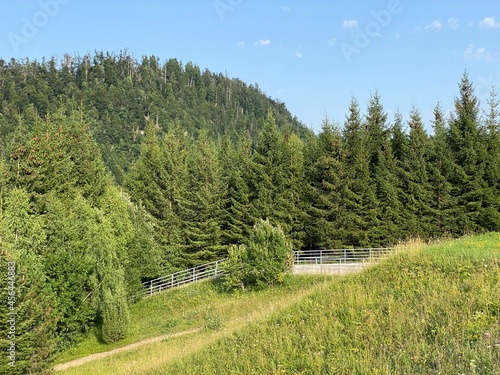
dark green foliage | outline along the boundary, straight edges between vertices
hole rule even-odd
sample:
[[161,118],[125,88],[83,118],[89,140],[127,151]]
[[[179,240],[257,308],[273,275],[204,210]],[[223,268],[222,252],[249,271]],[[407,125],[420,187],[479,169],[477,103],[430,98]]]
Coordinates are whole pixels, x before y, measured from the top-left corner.
[[227,274],[224,283],[230,289],[239,287],[244,288],[254,286],[261,287],[278,284],[284,281],[286,274],[290,271],[293,260],[292,246],[280,227],[273,227],[268,220],[262,220],[256,224],[250,234],[247,244],[237,245],[232,245],[229,250],[229,256],[224,265],[224,269]]
[[453,154],[456,167],[450,181],[453,186],[453,193],[457,198],[457,206],[458,228],[464,233],[474,232],[482,229],[481,217],[482,209],[485,202],[486,185],[484,179],[486,155],[486,149],[479,124],[479,104],[474,92],[472,84],[469,80],[467,73],[464,73],[460,86],[460,97],[455,99],[455,115],[450,121],[450,127],[448,141]]
[[488,103],[489,105],[484,132],[486,139],[486,162],[484,178],[487,184],[484,203],[482,212],[481,223],[485,229],[493,231],[500,231],[500,138],[500,123],[499,102],[496,98],[496,92],[492,89]]
[[402,172],[402,186],[404,201],[403,199],[405,222],[402,224],[405,231],[405,237],[416,236],[420,238],[429,238],[432,228],[431,222],[433,214],[431,209],[432,201],[431,185],[429,181],[428,162],[430,150],[429,139],[425,131],[419,111],[414,108],[410,114],[410,119],[408,124],[410,129],[407,144],[407,150],[401,160]]
[[372,98],[368,106],[366,118],[367,144],[370,176],[373,182],[375,191],[375,207],[374,211],[377,223],[377,226],[370,228],[369,238],[372,245],[378,246],[393,243],[402,238],[403,206],[400,199],[401,195],[398,177],[399,167],[394,156],[389,136],[389,132],[387,124],[387,114],[385,113],[377,92]]
[[346,214],[344,197],[345,167],[343,160],[343,148],[342,139],[338,130],[325,118],[322,130],[318,137],[317,148],[315,159],[310,167],[308,175],[307,195],[310,202],[308,209],[310,224],[309,231],[310,241],[323,248],[335,248],[343,245]]
[[17,126],[19,112],[24,113],[31,107],[42,116],[56,113],[62,102],[75,109],[82,105],[92,119],[92,128],[102,153],[105,164],[120,184],[131,163],[138,155],[143,132],[148,121],[153,122],[161,132],[166,131],[172,122],[179,121],[183,130],[195,135],[200,128],[205,128],[213,139],[222,134],[235,134],[247,132],[255,139],[268,108],[272,107],[279,125],[290,124],[294,131],[304,135],[309,132],[300,122],[289,113],[284,104],[266,97],[257,85],[247,85],[240,80],[206,70],[202,72],[199,67],[190,62],[184,65],[175,58],[161,62],[156,56],[145,56],[137,59],[126,50],[117,54],[97,52],[92,55],[76,56],[65,55],[61,62],[54,59],[38,61],[20,60],[0,61],[0,79],[1,84],[0,101],[2,108],[0,144],[7,139]]
[[198,265],[222,258],[225,254],[225,250],[221,243],[221,234],[222,198],[225,194],[221,168],[215,143],[209,139],[206,133],[202,132],[197,140],[192,144],[193,150],[188,157],[188,185],[181,199],[179,209],[180,219],[183,223],[181,229],[185,238],[181,244],[183,252],[184,267]]
[[280,132],[276,123],[273,113],[269,111],[264,122],[264,126],[258,137],[251,167],[250,188],[252,203],[252,216],[256,218],[267,219],[274,225],[279,225],[283,230],[293,241],[293,246],[297,249],[302,246],[302,212],[299,204],[303,192],[301,184],[304,175],[303,162],[303,145],[300,139],[286,132]]
[[370,246],[369,229],[378,225],[378,220],[376,214],[376,209],[377,203],[374,186],[370,172],[370,154],[368,151],[368,135],[365,124],[363,123],[357,101],[353,97],[349,107],[349,113],[346,118],[342,134],[345,153],[344,159],[346,176],[344,184],[344,196],[346,208],[346,222],[345,245],[362,246]]
[[479,124],[479,104],[474,92],[472,84],[469,80],[467,73],[464,73],[459,87],[461,95],[455,99],[455,113],[450,122],[448,142],[453,155],[456,167],[451,177],[451,182],[453,186],[453,193],[457,198],[458,205],[456,214],[459,218],[459,225],[464,233],[474,232],[482,229],[482,212],[486,205],[486,184],[484,177],[486,166],[486,144],[484,135]]
[[[33,215],[33,207],[29,201],[29,196],[24,190],[14,189],[6,195],[4,208],[0,222],[0,228],[2,235],[2,240],[0,252],[1,282],[0,295],[3,301],[0,311],[0,346],[2,351],[0,373],[5,374],[41,374],[48,373],[50,362],[55,352],[57,341],[55,330],[56,325],[59,319],[56,305],[56,296],[43,271],[43,264],[40,254],[44,252],[46,235],[40,218]],[[15,358],[11,359],[8,352],[11,347],[11,341],[15,351]],[[14,361],[14,366],[8,365],[10,361]],[[12,276],[9,283],[8,275]]]
[[454,113],[447,120],[438,105],[434,111],[434,131],[427,133],[418,109],[411,110],[406,130],[399,110],[390,125],[378,92],[373,95],[363,115],[353,97],[342,130],[326,119],[320,133],[315,135],[290,116],[284,105],[265,97],[258,88],[172,59],[162,64],[156,57],[145,57],[139,62],[125,52],[118,55],[100,53],[78,57],[66,56],[60,67],[54,59],[47,62],[0,61],[0,219],[3,248],[2,268],[8,257],[19,261],[18,274],[22,276],[19,316],[22,328],[19,338],[19,363],[24,372],[43,373],[54,351],[72,344],[97,323],[103,341],[112,342],[126,337],[128,317],[127,302],[142,294],[142,281],[179,269],[222,258],[228,255],[226,284],[232,287],[280,283],[290,264],[290,251],[304,248],[385,246],[416,236],[424,238],[500,229],[500,136],[498,102],[493,91],[484,121],[479,115],[480,107],[466,73],[462,79]]
[[227,138],[226,138],[221,146],[220,161],[222,169],[222,176],[226,189],[226,193],[223,199],[222,218],[221,222],[222,236],[221,240],[224,245],[241,244],[247,240],[249,233],[253,226],[254,222],[251,212],[251,199],[249,181],[250,171],[252,164],[251,143],[249,138],[245,135],[241,135],[235,145]]
[[450,177],[455,168],[451,151],[447,143],[447,129],[445,125],[445,120],[441,109],[438,104],[434,109],[434,119],[433,124],[434,134],[430,141],[430,151],[427,165],[429,176],[429,182],[431,186],[431,205],[432,215],[431,220],[432,226],[429,235],[435,238],[448,234],[459,233],[455,223],[456,217],[453,213],[455,205],[455,199],[452,195],[452,186],[450,181]]

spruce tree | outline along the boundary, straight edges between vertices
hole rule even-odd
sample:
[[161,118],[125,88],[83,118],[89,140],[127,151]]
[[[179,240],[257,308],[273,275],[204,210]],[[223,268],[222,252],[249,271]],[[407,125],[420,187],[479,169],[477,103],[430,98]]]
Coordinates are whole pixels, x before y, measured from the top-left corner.
[[387,142],[383,150],[379,151],[378,160],[377,164],[374,169],[374,175],[373,179],[375,186],[375,192],[377,200],[376,212],[379,225],[375,227],[371,228],[370,234],[372,246],[387,246],[398,242],[403,236],[404,214],[404,207],[400,200],[401,194],[399,187],[399,181],[397,172],[398,167],[395,161],[390,144]]
[[404,161],[408,154],[408,138],[403,128],[403,116],[399,110],[397,110],[394,116],[394,122],[391,128],[391,145],[393,152],[395,158],[398,165],[402,165],[403,161]]
[[479,123],[479,103],[477,98],[474,94],[473,86],[465,72],[459,85],[460,95],[455,101],[455,112],[450,121],[449,135],[448,139],[455,163],[457,167],[452,177],[453,192],[457,200],[459,211],[459,225],[463,233],[469,233],[481,230],[484,226],[481,220],[483,216],[483,208],[485,204],[486,184],[484,178],[486,163],[486,147]]
[[149,122],[146,127],[145,132],[145,137],[141,145],[140,155],[136,162],[131,166],[129,174],[125,177],[125,185],[132,198],[135,202],[140,203],[155,220],[157,241],[161,244],[167,243],[168,239],[167,228],[165,228],[165,223],[171,203],[166,196],[167,184],[167,173],[162,151],[156,133],[156,129],[153,123]]
[[403,187],[405,199],[404,203],[405,218],[405,222],[403,226],[406,230],[405,237],[412,237],[427,238],[431,231],[431,227],[432,213],[431,209],[432,199],[427,162],[429,151],[429,139],[425,131],[419,111],[414,107],[410,114],[410,119],[408,123],[410,130],[408,140],[408,150],[402,165],[404,173],[403,182]]
[[486,161],[486,165],[484,178],[487,185],[481,220],[482,225],[487,229],[493,231],[500,231],[500,119],[499,102],[496,97],[496,91],[492,88],[488,102],[489,106],[489,110],[487,114],[484,132],[486,139],[487,154]]
[[304,198],[304,145],[301,139],[295,134],[286,129],[284,133],[283,156],[282,165],[281,169],[283,173],[283,183],[276,197],[275,203],[282,207],[278,212],[278,221],[289,228],[287,233],[294,249],[298,249],[302,248],[305,235],[305,229],[304,225],[305,219],[305,211],[302,203]]
[[226,139],[222,146],[223,150],[220,156],[220,161],[222,169],[224,185],[226,186],[226,193],[222,200],[223,204],[222,217],[222,245],[240,244],[245,243],[254,224],[254,220],[251,214],[251,202],[249,182],[250,170],[252,162],[251,146],[251,142],[246,134],[241,134],[235,146],[230,140]]
[[433,133],[427,167],[428,165],[429,180],[431,187],[431,204],[432,216],[430,237],[437,238],[447,234],[456,234],[460,233],[457,227],[457,215],[453,212],[456,207],[456,199],[452,194],[452,189],[451,178],[456,168],[447,139],[448,130],[446,126],[446,121],[443,113],[438,103],[434,108]]
[[400,199],[401,194],[399,190],[398,167],[391,147],[387,125],[387,115],[384,111],[379,95],[376,93],[371,99],[368,106],[366,118],[366,125],[368,141],[369,165],[370,174],[375,186],[375,194],[377,202],[375,209],[378,225],[370,228],[370,240],[374,246],[385,245],[393,243],[397,241],[401,238],[401,227],[403,223],[403,208]]
[[323,121],[322,131],[318,136],[318,150],[315,161],[309,169],[307,179],[309,205],[308,212],[311,223],[309,227],[309,236],[313,238],[317,247],[322,248],[337,248],[343,245],[343,234],[341,226],[344,222],[346,213],[344,207],[342,192],[345,176],[343,161],[343,152],[342,139],[339,131],[326,117]]
[[368,147],[368,133],[365,125],[362,120],[358,103],[356,99],[352,97],[349,107],[349,113],[346,117],[342,134],[345,153],[344,161],[346,174],[344,199],[346,207],[346,222],[348,225],[345,230],[345,244],[358,247],[361,246],[372,246],[369,236],[369,232],[378,225],[378,219],[376,215],[377,200],[375,194],[375,190],[370,170],[370,153]]
[[[267,219],[274,225],[280,225],[286,235],[290,236],[296,228],[299,232],[302,224],[301,217],[302,213],[298,203],[301,197],[300,184],[303,174],[303,146],[300,140],[296,137],[285,135],[279,130],[271,111],[269,111],[262,130],[259,134],[251,167],[252,172],[249,180],[252,203],[252,216],[256,218]],[[299,249],[302,245],[302,234],[297,232],[298,236],[294,236],[293,247]]]
[[182,204],[188,196],[191,185],[189,165],[191,156],[193,151],[193,141],[188,132],[183,129],[178,121],[174,121],[170,126],[167,133],[163,137],[161,141],[161,149],[164,172],[163,194],[165,195],[165,201],[167,205],[163,213],[162,222],[162,231],[164,232],[166,241],[163,244],[166,250],[165,257],[164,272],[186,266],[186,259],[181,249],[186,240],[183,224]]
[[253,162],[251,166],[252,174],[250,177],[250,182],[252,198],[252,206],[253,216],[257,218],[265,219],[269,218],[273,223],[276,223],[276,216],[274,211],[280,208],[274,206],[274,195],[282,182],[282,172],[278,170],[281,166],[282,159],[283,137],[278,128],[273,115],[270,110],[264,122],[263,128],[259,134],[253,156]]
[[203,130],[193,145],[193,150],[189,155],[189,187],[180,204],[180,215],[182,219],[182,226],[184,241],[182,251],[188,266],[197,265],[219,259],[224,256],[224,248],[221,244],[222,199],[225,193],[217,150],[214,143]]
[[369,159],[370,171],[371,176],[374,177],[375,169],[379,163],[380,152],[386,149],[389,138],[389,134],[387,126],[387,113],[385,113],[379,94],[375,92],[370,99],[367,110],[364,127],[366,127],[367,137],[367,150]]

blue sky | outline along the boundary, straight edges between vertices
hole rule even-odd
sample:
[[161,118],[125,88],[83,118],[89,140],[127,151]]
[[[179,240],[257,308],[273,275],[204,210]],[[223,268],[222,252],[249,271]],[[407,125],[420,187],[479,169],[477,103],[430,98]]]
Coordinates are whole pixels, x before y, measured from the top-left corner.
[[0,57],[7,61],[10,57],[36,59],[55,57],[61,60],[65,53],[84,55],[95,51],[116,52],[126,49],[137,58],[154,55],[165,61],[170,58],[193,62],[201,68],[217,72],[224,72],[249,84],[257,83],[266,94],[285,103],[288,109],[309,127],[318,130],[325,115],[342,125],[352,95],[357,98],[363,111],[374,91],[378,90],[390,120],[398,107],[406,120],[413,105],[420,109],[429,129],[433,108],[439,100],[446,114],[453,110],[453,101],[458,93],[458,84],[465,68],[474,83],[477,95],[485,109],[491,83],[500,90],[500,9],[498,0],[369,0],[350,1],[248,0],[168,0],[140,1],[120,0],[2,0],[4,10],[0,15]]

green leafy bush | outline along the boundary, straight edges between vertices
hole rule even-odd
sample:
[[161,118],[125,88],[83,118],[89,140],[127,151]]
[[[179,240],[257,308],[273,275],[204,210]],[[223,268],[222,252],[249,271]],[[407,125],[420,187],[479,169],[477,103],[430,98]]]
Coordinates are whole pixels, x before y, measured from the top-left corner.
[[249,286],[255,286],[260,287],[277,284],[283,282],[293,263],[292,245],[279,226],[275,227],[270,224],[268,220],[262,220],[253,227],[247,244],[238,245],[233,245],[228,249],[229,256],[224,266],[224,270],[226,274],[224,285],[230,289],[234,289],[240,287],[243,289]]

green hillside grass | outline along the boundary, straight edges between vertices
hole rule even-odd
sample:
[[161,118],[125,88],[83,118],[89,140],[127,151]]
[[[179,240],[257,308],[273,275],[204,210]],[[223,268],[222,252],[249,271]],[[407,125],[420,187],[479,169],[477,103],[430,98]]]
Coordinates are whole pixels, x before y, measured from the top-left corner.
[[[203,291],[190,311],[198,311],[190,325],[178,319],[176,327],[183,329],[203,325],[205,329],[197,333],[153,344],[65,371],[61,374],[244,374],[496,374],[500,371],[500,234],[488,234],[429,246],[409,245],[397,255],[360,274],[320,279],[294,277],[290,287],[263,292],[252,292],[230,297],[217,292],[209,282],[193,287]],[[180,313],[173,308],[153,311],[151,317],[144,317],[151,332],[155,331],[155,319],[173,314],[189,316],[189,307]],[[190,288],[176,290],[180,303],[188,303]],[[165,328],[159,324],[157,334],[165,333]],[[140,316],[134,315],[135,324],[139,324]],[[167,292],[161,298],[169,299]]]
[[[105,344],[99,338],[99,332],[96,327],[79,345],[64,351],[54,364],[62,363],[96,353],[104,352],[146,339],[167,334],[172,334],[195,328],[203,328],[199,334],[189,336],[205,337],[210,340],[231,333],[256,319],[261,319],[268,316],[273,312],[304,297],[319,288],[327,286],[332,277],[304,276],[290,277],[284,285],[270,289],[240,292],[231,294],[222,292],[218,282],[202,282],[167,291],[142,300],[131,307],[129,331],[126,339],[112,344]],[[110,370],[108,365],[101,366],[104,361],[97,361],[96,364],[87,365],[61,372],[65,374],[108,374]],[[150,360],[145,360],[147,369],[151,366]],[[182,342],[183,338],[177,338],[172,342]],[[124,355],[130,359],[130,352]],[[119,372],[124,374],[128,372]]]
[[490,234],[427,247],[419,251],[409,250],[366,272],[333,281],[327,290],[320,291],[287,310],[277,314],[265,322],[257,323],[230,337],[222,340],[203,351],[148,374],[463,374],[499,374],[500,368],[500,234]]

